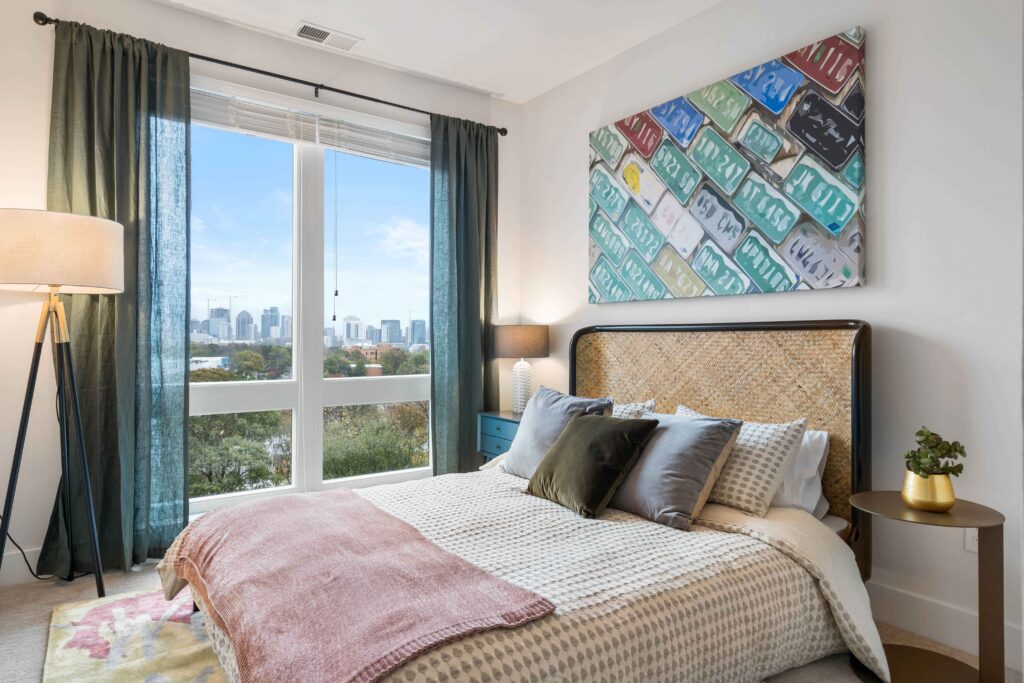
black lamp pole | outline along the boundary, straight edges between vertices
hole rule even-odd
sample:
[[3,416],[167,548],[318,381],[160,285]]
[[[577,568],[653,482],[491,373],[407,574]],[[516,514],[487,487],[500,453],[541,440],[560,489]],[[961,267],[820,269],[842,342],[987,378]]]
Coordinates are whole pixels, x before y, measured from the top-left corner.
[[68,582],[74,580],[74,540],[72,534],[71,492],[69,452],[69,439],[71,434],[75,439],[80,462],[93,559],[93,571],[99,598],[105,595],[91,482],[89,474],[77,386],[74,374],[68,329],[63,304],[57,295],[57,287],[51,287],[48,300],[43,305],[35,341],[27,385],[0,527],[0,567],[8,535],[13,504],[22,458],[43,344],[49,329],[56,369],[61,455],[61,492],[65,526],[70,552]]

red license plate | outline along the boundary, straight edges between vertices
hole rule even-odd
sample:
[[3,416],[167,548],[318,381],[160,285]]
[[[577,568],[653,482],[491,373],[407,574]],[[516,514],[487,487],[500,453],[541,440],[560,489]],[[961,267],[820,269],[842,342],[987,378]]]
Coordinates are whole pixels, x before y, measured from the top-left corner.
[[649,159],[660,142],[663,130],[648,112],[644,111],[616,122],[616,126],[645,159]]
[[823,40],[818,41],[786,55],[784,59],[833,94],[838,93],[860,65],[863,57],[861,49],[835,35]]

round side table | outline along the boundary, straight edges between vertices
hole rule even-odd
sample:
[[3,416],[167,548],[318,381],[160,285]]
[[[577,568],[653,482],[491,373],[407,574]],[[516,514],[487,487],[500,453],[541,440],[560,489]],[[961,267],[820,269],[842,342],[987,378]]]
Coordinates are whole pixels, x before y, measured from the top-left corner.
[[958,682],[1001,683],[1005,681],[1003,579],[1003,515],[997,511],[982,505],[958,499],[952,509],[944,513],[923,512],[909,508],[902,500],[899,491],[871,491],[854,494],[849,500],[853,507],[866,513],[910,523],[953,528],[977,528],[979,532],[978,565],[979,601],[979,669],[974,668],[956,659],[931,651],[903,645],[884,645],[893,683],[924,681],[935,683]]

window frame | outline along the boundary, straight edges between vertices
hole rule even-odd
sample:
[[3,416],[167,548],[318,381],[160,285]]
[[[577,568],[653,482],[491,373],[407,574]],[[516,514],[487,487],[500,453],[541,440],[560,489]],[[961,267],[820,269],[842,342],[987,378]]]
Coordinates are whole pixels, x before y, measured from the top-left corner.
[[[433,475],[433,453],[431,447],[427,466],[324,481],[323,476],[324,408],[347,405],[363,405],[430,400],[430,374],[376,377],[324,378],[323,364],[325,217],[325,148],[354,154],[343,148],[287,139],[293,145],[292,370],[290,379],[195,383],[189,383],[189,416],[277,410],[292,411],[292,454],[291,485],[190,498],[190,513],[197,514],[229,505],[298,492],[311,492],[339,488],[355,488],[427,478]],[[374,126],[383,129],[430,139],[429,126],[409,123],[194,75],[192,79],[193,87],[291,109]],[[221,127],[201,121],[193,123],[246,135],[236,129]],[[258,137],[281,139],[273,136],[252,134]]]

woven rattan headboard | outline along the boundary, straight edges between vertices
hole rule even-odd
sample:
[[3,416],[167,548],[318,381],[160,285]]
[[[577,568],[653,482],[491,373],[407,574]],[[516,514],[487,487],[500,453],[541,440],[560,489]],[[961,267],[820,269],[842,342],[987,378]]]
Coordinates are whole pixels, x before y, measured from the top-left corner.
[[825,495],[830,504],[830,513],[852,521],[850,539],[863,573],[870,568],[870,521],[849,507],[849,495],[870,488],[870,325],[857,320],[705,325],[599,326],[580,329],[573,337],[570,353],[570,393],[589,397],[610,396],[623,403],[655,399],[657,411],[673,413],[679,403],[709,414],[763,422],[780,422],[807,416],[810,428],[830,432],[830,448],[823,481]]

